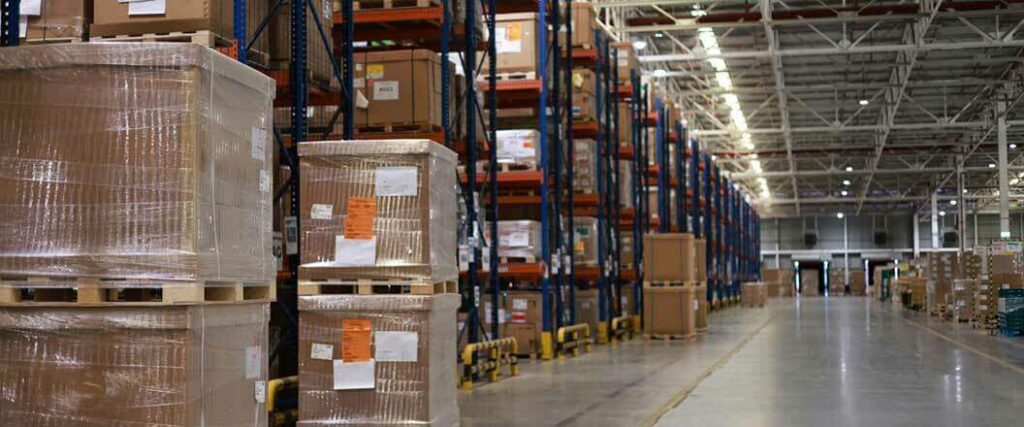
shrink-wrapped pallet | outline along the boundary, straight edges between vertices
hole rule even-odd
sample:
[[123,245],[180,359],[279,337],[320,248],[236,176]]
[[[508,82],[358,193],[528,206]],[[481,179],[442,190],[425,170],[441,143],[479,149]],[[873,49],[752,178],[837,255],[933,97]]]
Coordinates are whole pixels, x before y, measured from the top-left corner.
[[260,73],[208,48],[190,44],[100,44],[29,45],[0,51],[0,214],[4,219],[0,228],[0,273],[10,275],[265,282],[273,280],[271,103],[274,97],[274,82]]
[[302,264],[298,275],[304,280],[406,280],[434,283],[456,280],[458,273],[456,258],[457,238],[456,153],[430,140],[377,140],[373,141],[325,141],[300,143],[299,151],[302,174],[300,178],[302,235]]

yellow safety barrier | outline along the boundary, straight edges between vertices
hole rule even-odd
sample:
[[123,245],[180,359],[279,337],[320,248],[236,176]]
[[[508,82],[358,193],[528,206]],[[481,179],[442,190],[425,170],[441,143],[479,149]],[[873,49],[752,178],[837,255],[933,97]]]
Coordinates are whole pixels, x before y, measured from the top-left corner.
[[[620,340],[624,341],[632,338],[633,330],[632,324],[633,320],[629,315],[613,318],[611,323],[612,327],[612,336]],[[615,342],[613,339],[613,346]]]
[[588,324],[576,324],[574,325],[561,327],[557,331],[558,354],[559,358],[564,358],[567,352],[571,351],[573,356],[579,356],[581,347],[586,352],[590,352],[590,328]]
[[494,382],[500,378],[502,369],[506,365],[510,367],[510,376],[518,375],[518,344],[515,338],[503,338],[494,340],[488,340],[466,345],[462,352],[463,371],[461,387],[470,391],[473,387],[473,378],[486,373],[489,381]]
[[598,323],[597,330],[596,342],[599,344],[604,344],[608,343],[609,339],[609,334],[608,325],[606,321],[602,321]]
[[275,402],[277,394],[285,388],[296,387],[298,384],[298,376],[292,376],[284,378],[274,379],[267,382],[266,391],[266,408],[267,412],[271,413],[275,412]]
[[549,360],[553,359],[554,355],[554,342],[553,337],[551,332],[542,332],[541,337],[541,360]]

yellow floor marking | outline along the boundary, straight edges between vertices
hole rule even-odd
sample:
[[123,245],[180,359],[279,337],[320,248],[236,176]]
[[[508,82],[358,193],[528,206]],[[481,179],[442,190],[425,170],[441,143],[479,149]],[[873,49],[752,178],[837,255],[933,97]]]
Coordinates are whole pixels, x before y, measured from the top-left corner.
[[1024,375],[1024,368],[1019,367],[1001,358],[996,357],[961,342],[945,335],[931,328],[905,318],[898,316],[896,317],[911,325],[927,332],[937,337],[991,361],[1004,367],[1012,370],[1020,374]]
[[777,317],[778,313],[775,313],[756,330],[750,334],[741,342],[728,353],[721,358],[712,366],[706,370],[694,381],[676,394],[657,409],[640,424],[641,427],[652,427],[668,412],[680,404],[694,390],[707,378],[724,365],[737,353],[746,346],[751,339],[758,334],[772,322]]

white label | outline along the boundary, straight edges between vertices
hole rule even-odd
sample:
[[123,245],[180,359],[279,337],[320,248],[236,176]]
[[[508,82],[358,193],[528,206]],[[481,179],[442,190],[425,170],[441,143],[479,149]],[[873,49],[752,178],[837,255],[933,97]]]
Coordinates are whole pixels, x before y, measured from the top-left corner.
[[329,220],[333,218],[333,204],[313,204],[311,208],[311,218],[321,220]]
[[375,81],[373,85],[373,101],[392,101],[399,100],[399,81]]
[[332,0],[322,0],[322,9],[323,19],[328,20],[333,20],[332,13]]
[[342,360],[333,360],[333,390],[348,390],[371,389],[375,389],[375,361],[373,360],[362,362],[351,362],[347,363]]
[[375,356],[375,360],[383,362],[417,362],[418,358],[418,334],[415,332],[391,331],[379,331],[374,333]]
[[506,241],[507,247],[513,248],[522,247],[528,247],[530,239],[530,233],[527,231],[522,231],[518,232],[509,233],[506,237]]
[[374,266],[376,263],[376,238],[365,240],[350,240],[341,235],[336,236],[335,260],[334,265],[342,267],[353,267]]
[[134,1],[128,4],[128,16],[147,15],[162,15],[166,13],[166,0],[149,0],[147,1]]
[[699,301],[695,299],[693,302],[693,307],[694,311],[698,311],[699,309]]
[[528,302],[526,299],[514,298],[512,302],[513,308],[513,310],[521,311],[523,310],[527,310],[528,306]]
[[254,397],[257,403],[261,403],[261,404],[266,402],[266,381],[256,381],[254,385]]
[[28,17],[23,15],[19,17],[19,37],[24,39],[27,35]]
[[294,255],[298,254],[298,224],[296,216],[289,216],[284,219],[285,233],[285,244],[286,255]]
[[252,379],[257,378],[260,376],[262,364],[262,352],[260,346],[251,346],[246,348],[246,358],[245,362],[246,372],[246,379]]
[[517,138],[508,138],[499,141],[497,156],[500,160],[511,160],[527,158],[532,158],[536,156],[536,151],[532,144],[533,139]]
[[360,89],[365,88],[366,84],[366,79],[364,78],[355,78],[353,82],[353,87],[357,89]]
[[19,11],[22,16],[39,16],[41,13],[41,0],[22,0],[19,7]]
[[253,127],[251,133],[251,157],[256,160],[265,161],[266,159],[266,149],[267,131],[261,128]]
[[329,344],[316,343],[312,343],[311,352],[311,358],[315,360],[324,360],[328,361],[333,360],[334,346]]
[[270,173],[268,170],[260,170],[259,177],[259,192],[269,192],[271,188],[272,183]]
[[407,167],[385,167],[377,168],[375,180],[375,195],[379,197],[398,196],[417,196],[418,174],[418,168],[414,166]]

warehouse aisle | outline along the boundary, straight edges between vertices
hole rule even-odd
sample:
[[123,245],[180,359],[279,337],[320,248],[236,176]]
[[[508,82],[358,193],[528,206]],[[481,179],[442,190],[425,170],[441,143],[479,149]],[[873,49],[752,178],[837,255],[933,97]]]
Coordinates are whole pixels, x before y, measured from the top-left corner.
[[1024,342],[977,335],[968,328],[957,327],[862,298],[811,299],[775,301],[764,309],[733,309],[713,315],[714,331],[697,344],[635,340],[616,350],[600,347],[593,354],[574,360],[545,364],[525,363],[522,376],[460,394],[464,426],[524,425],[529,426],[620,426],[649,425],[658,419],[658,426],[698,425],[702,426],[939,425],[1010,425],[1019,420],[1012,407],[1024,404]]

